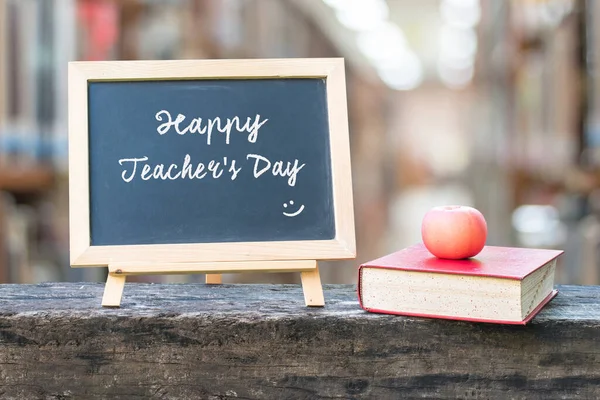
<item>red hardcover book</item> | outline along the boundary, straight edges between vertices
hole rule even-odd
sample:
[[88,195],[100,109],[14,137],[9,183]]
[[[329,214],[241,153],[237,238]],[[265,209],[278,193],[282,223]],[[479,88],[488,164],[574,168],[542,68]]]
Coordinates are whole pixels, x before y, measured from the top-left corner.
[[506,324],[526,324],[558,293],[554,288],[554,275],[557,259],[564,251],[555,250],[486,246],[475,258],[460,260],[440,259],[430,254],[422,243],[360,265],[359,270],[358,297],[361,307],[368,312]]

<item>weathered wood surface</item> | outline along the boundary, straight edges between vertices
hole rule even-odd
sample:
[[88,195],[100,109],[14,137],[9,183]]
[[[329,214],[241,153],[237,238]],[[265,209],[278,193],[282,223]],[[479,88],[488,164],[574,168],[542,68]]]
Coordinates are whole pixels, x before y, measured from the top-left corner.
[[325,286],[326,308],[305,308],[299,285],[164,285],[136,284],[126,285],[121,309],[101,309],[102,284],[48,284],[44,285],[0,285],[0,399],[130,399],[153,398],[176,399],[341,399],[458,398],[507,399],[600,398],[600,287],[562,286],[559,295],[527,326],[508,326],[368,314],[359,309],[354,286]]

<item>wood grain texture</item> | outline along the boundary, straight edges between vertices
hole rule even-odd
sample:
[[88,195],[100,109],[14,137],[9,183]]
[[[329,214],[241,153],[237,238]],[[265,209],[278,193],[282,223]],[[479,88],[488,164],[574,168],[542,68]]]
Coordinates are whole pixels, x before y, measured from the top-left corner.
[[107,277],[104,293],[102,299],[102,307],[119,307],[124,289],[124,287],[126,280],[126,275],[116,275],[109,273]]
[[233,59],[210,60],[147,60],[125,61],[77,61],[68,63],[85,75],[86,80],[98,81],[103,80],[133,80],[213,79],[224,78],[233,79],[326,77],[339,66],[342,59],[338,58],[297,58],[273,59]]
[[69,205],[70,261],[72,265],[90,246],[90,222],[89,175],[88,120],[88,113],[87,80],[81,71],[72,64],[68,64],[68,137],[69,159]]
[[100,309],[103,284],[48,284],[44,285],[0,285],[0,399],[125,399],[148,398],[177,399],[317,399],[332,398],[355,399],[443,398],[484,399],[600,399],[600,287],[559,286],[560,294],[527,326],[507,326],[369,314],[359,309],[354,286],[325,286],[325,308],[305,308],[300,285],[173,285],[127,284],[121,309]]
[[[200,262],[221,262],[246,261],[318,259],[317,260],[354,258],[356,255],[354,249],[350,249],[346,243],[336,238],[332,240],[316,240],[265,242],[194,243],[186,244],[134,245],[112,246],[89,246],[85,248],[78,258],[71,261],[73,267],[103,266],[117,262],[141,264],[147,262],[181,263]],[[83,233],[80,237],[86,237],[89,243],[89,235]]]
[[331,153],[334,206],[336,227],[336,237],[351,253],[356,254],[354,215],[350,151],[348,118],[347,107],[345,68],[343,59],[339,59],[327,77],[327,102],[331,143]]
[[321,281],[320,274],[316,260],[314,266],[315,266],[314,270],[305,272],[301,272],[301,282],[304,294],[304,297],[306,306],[321,307],[325,305],[324,298],[323,290]]
[[222,284],[222,274],[206,274],[205,279],[205,283],[208,284]]
[[287,272],[314,271],[318,268],[315,260],[289,260],[287,261],[248,261],[234,262],[190,263],[158,263],[154,262],[146,263],[111,263],[108,267],[110,273],[129,275],[149,275],[205,273],[229,273],[252,272],[260,271],[267,272]]

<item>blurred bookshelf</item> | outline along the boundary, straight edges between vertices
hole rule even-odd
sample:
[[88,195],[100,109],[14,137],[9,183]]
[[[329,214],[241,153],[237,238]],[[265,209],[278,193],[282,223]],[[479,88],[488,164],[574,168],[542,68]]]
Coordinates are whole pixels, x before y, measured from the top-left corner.
[[66,88],[60,88],[66,77],[61,79],[70,55],[61,56],[57,49],[66,35],[70,37],[68,19],[55,6],[54,2],[4,0],[0,5],[0,282],[35,282],[35,275],[42,277],[45,271],[40,274],[35,273],[36,266],[51,265],[50,269],[57,272],[64,256],[64,242],[57,240],[58,235],[51,229],[55,215],[48,205],[58,177],[66,174]]
[[588,140],[589,133],[586,124],[593,110],[589,105],[590,85],[588,65],[590,55],[596,54],[590,17],[595,14],[590,8],[597,8],[594,2],[565,0],[535,2],[529,1],[513,2],[506,10],[506,27],[499,32],[503,38],[495,44],[507,51],[505,58],[495,58],[507,64],[504,69],[507,73],[504,83],[498,89],[504,95],[506,108],[505,163],[510,193],[509,202],[512,213],[515,244],[523,246],[564,248],[566,252],[559,267],[557,278],[559,283],[600,284],[600,224],[593,205],[600,182],[598,170],[593,161],[593,141]]
[[20,167],[14,168],[6,168],[0,169],[0,190],[3,191],[16,194],[26,194],[43,193],[49,190],[53,187],[54,179],[53,167],[38,165],[24,168]]

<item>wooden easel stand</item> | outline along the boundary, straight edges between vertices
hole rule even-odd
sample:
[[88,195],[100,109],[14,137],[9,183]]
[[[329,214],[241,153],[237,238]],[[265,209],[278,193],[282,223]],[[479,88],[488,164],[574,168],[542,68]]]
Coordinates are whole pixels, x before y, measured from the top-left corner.
[[113,263],[108,266],[109,271],[102,301],[102,307],[120,307],[120,305],[127,276],[138,275],[156,275],[206,273],[206,284],[222,284],[221,273],[255,272],[300,272],[302,285],[306,306],[315,307],[324,307],[324,298],[318,265],[316,260],[291,260],[289,261],[251,261],[207,263]]

